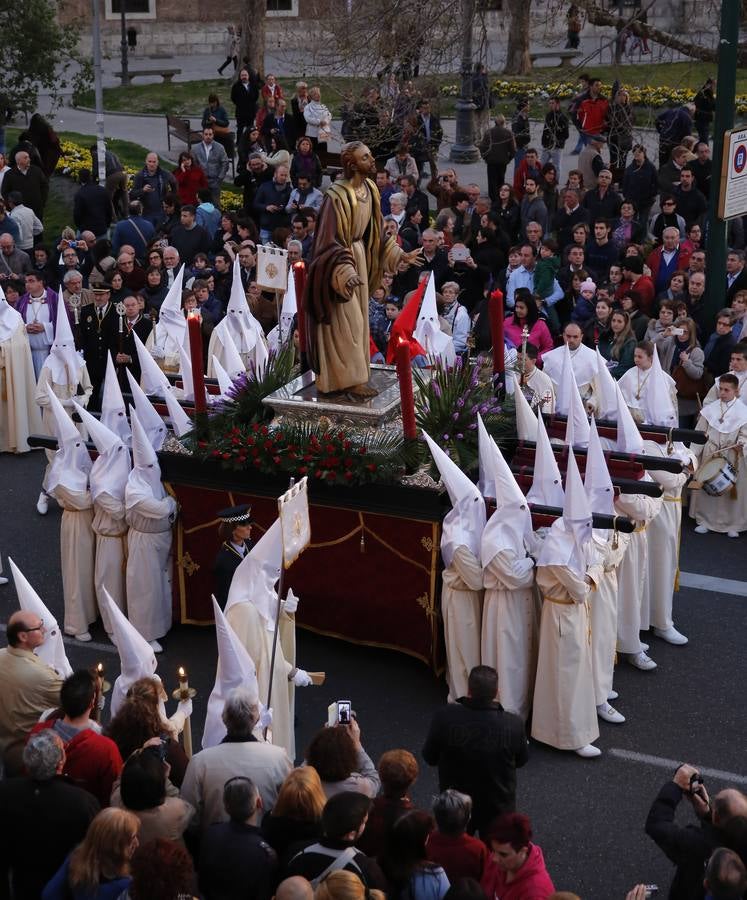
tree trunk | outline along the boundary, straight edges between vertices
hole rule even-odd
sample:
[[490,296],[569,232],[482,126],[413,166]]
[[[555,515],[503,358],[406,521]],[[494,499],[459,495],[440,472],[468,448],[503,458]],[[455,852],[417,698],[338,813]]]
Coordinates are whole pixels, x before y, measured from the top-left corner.
[[250,68],[264,76],[265,50],[265,36],[266,0],[242,0],[241,9],[241,24],[242,32],[240,46],[240,56],[239,65],[246,63]]
[[[625,22],[635,35],[643,35],[660,44],[678,51],[692,58],[714,63],[718,61],[718,50],[706,47],[681,39],[670,33],[649,25],[643,25],[636,20],[629,22],[598,6],[591,0],[575,0],[576,4],[586,12],[587,21],[592,24],[615,27],[619,21]],[[739,65],[743,66],[747,65],[747,48],[740,43],[738,53]],[[654,4],[649,0],[646,5],[650,8]],[[512,5],[516,0],[510,0]]]
[[531,10],[531,0],[507,0],[507,7],[510,12],[510,20],[506,61],[503,74],[512,75],[526,75],[532,72],[532,63],[529,52]]

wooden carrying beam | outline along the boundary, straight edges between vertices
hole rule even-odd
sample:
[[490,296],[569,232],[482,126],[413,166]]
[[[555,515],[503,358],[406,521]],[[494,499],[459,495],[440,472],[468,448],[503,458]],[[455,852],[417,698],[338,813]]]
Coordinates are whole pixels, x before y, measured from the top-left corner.
[[[706,433],[691,429],[670,428],[646,424],[648,425],[637,425],[643,439],[663,444],[669,441],[702,444],[706,443]],[[547,427],[548,433],[555,437],[564,438],[567,421],[567,417],[559,414],[543,414],[543,419]],[[600,437],[616,440],[617,436],[617,422],[608,420],[597,420],[596,424]]]
[[[626,533],[631,533],[635,530],[636,524],[627,517],[593,513],[592,522],[593,527],[598,529],[615,530]],[[562,517],[562,510],[558,508],[534,504],[530,504],[534,528],[550,524],[558,518]]]
[[[605,451],[604,455],[608,463],[613,460],[640,464],[644,469],[651,470],[666,471],[679,474],[683,471],[683,464],[679,459],[671,457],[667,458],[651,456],[642,454],[631,454],[615,451]],[[536,449],[536,442],[528,441],[518,443],[518,448]],[[575,448],[574,450],[577,460],[586,456],[586,450]],[[553,448],[557,455],[562,454],[566,448]]]
[[[662,497],[663,488],[656,482],[612,477],[613,486],[618,489],[621,494],[642,494],[654,497]],[[512,464],[511,469],[522,491],[528,492],[533,483],[534,471],[532,467],[524,466],[516,466]]]

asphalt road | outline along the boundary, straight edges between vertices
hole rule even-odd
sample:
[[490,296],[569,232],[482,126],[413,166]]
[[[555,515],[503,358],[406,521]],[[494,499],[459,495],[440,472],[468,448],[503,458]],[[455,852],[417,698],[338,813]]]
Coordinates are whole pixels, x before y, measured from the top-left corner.
[[[651,654],[660,665],[654,673],[643,673],[621,663],[614,682],[621,698],[614,703],[629,719],[622,727],[601,723],[602,758],[587,761],[533,743],[530,760],[519,776],[519,808],[532,818],[536,841],[542,848],[557,889],[573,890],[585,900],[617,900],[637,881],[658,883],[665,897],[672,867],[642,831],[650,802],[671,772],[667,760],[690,761],[715,771],[705,777],[711,792],[731,784],[745,789],[747,770],[743,762],[745,725],[745,596],[683,588],[676,601],[675,624],[690,637],[690,645],[678,649],[651,638]],[[326,718],[326,705],[333,699],[350,698],[359,717],[364,745],[374,760],[386,749],[405,746],[418,756],[432,711],[445,699],[445,686],[423,664],[394,652],[364,648],[298,631],[298,663],[305,668],[329,673],[325,687],[304,689],[297,694],[299,754]],[[59,511],[52,502],[48,516],[40,517],[34,510],[44,463],[40,452],[20,457],[0,456],[0,553],[12,556],[57,617],[62,621],[62,594],[59,567]],[[216,655],[214,636],[211,628],[177,627],[170,633],[158,670],[170,690],[176,687],[176,667],[185,664],[198,695],[193,716],[195,747],[199,745],[206,700],[213,685]],[[745,536],[736,541],[718,535],[694,536],[689,518],[683,527],[682,568],[687,572],[738,580],[746,579]],[[118,658],[99,625],[94,628],[94,647],[70,640],[67,653],[74,668],[103,660],[110,681],[117,675]],[[433,770],[424,767],[413,795],[419,805],[427,806],[438,787]],[[4,622],[17,605],[14,588],[0,586],[0,620]]]

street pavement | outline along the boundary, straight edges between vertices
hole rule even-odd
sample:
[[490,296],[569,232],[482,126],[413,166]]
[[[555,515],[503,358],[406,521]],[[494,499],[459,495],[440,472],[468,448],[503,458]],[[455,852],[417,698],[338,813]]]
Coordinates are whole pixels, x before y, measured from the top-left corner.
[[[601,723],[601,758],[588,761],[532,743],[529,762],[518,776],[518,806],[532,818],[535,840],[542,848],[557,888],[574,891],[585,900],[621,900],[635,882],[657,883],[665,897],[673,868],[643,832],[649,805],[678,762],[689,761],[706,768],[706,785],[711,793],[729,785],[746,789],[747,775],[744,759],[746,661],[744,651],[744,626],[747,598],[744,559],[746,537],[734,540],[718,535],[695,536],[688,518],[682,528],[683,582],[692,582],[694,575],[705,576],[705,588],[683,588],[676,597],[675,623],[690,639],[690,645],[677,649],[650,637],[651,653],[660,666],[654,673],[642,673],[621,662],[614,681],[621,698],[614,703],[628,719],[621,727]],[[350,699],[359,717],[364,745],[375,762],[383,750],[403,746],[419,756],[432,711],[445,701],[445,684],[420,662],[390,651],[360,647],[298,630],[298,664],[304,668],[328,672],[326,685],[297,691],[297,743],[300,753],[326,718],[326,705],[334,699]],[[11,555],[61,623],[63,615],[59,554],[60,512],[52,502],[47,517],[37,515],[35,505],[44,466],[43,454],[37,451],[20,457],[0,455],[0,549],[7,574],[7,555]],[[177,667],[187,666],[190,682],[197,690],[193,720],[195,747],[199,749],[206,702],[214,681],[216,654],[214,631],[209,627],[180,626],[172,629],[157,668],[169,691],[175,689]],[[66,640],[72,667],[104,662],[109,682],[118,674],[118,656],[97,624],[92,645]],[[428,806],[437,790],[436,773],[424,766],[413,793],[417,805]],[[4,623],[18,605],[12,584],[0,588],[0,621]],[[736,580],[737,585],[711,580],[715,578]],[[351,595],[359,588],[351,582]]]

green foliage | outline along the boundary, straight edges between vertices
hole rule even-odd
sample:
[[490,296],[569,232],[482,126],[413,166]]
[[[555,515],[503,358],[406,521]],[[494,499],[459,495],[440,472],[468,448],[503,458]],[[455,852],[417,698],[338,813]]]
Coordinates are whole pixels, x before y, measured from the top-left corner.
[[[478,463],[477,413],[481,415],[488,432],[499,442],[514,433],[513,401],[500,403],[494,395],[490,381],[481,381],[479,364],[463,365],[459,357],[455,366],[451,368],[439,363],[434,364],[430,379],[424,370],[413,369],[414,377],[419,389],[416,398],[416,418],[419,429],[425,432],[448,453],[452,460],[466,473],[476,470]],[[431,459],[431,474],[438,480],[437,469]],[[423,459],[430,460],[430,455],[423,445]]]
[[2,77],[0,96],[5,107],[16,110],[31,111],[36,109],[40,90],[50,94],[54,103],[59,104],[63,92],[71,88],[76,91],[83,90],[90,85],[92,77],[91,63],[77,50],[80,31],[78,25],[60,25],[56,17],[61,5],[47,0],[25,0],[21,3],[0,3],[0,70]]

